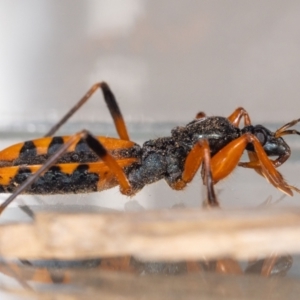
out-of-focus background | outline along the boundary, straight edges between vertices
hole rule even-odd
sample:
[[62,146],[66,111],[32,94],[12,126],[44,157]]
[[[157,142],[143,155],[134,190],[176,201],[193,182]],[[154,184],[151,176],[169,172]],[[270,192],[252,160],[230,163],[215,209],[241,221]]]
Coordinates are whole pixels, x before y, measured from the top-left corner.
[[[1,0],[0,5],[0,125],[2,134],[15,130],[31,132],[33,136],[42,136],[37,124],[46,124],[43,133],[76,102],[93,83],[104,80],[110,84],[117,97],[133,137],[140,127],[135,126],[136,122],[145,128],[157,128],[148,132],[145,137],[139,136],[136,140],[140,142],[169,132],[174,125],[180,125],[189,122],[200,109],[210,115],[228,116],[237,106],[244,106],[249,112],[253,123],[265,123],[274,128],[300,116],[300,2],[295,0],[279,1],[218,1],[114,0],[68,0],[60,1],[26,0]],[[253,206],[258,205],[271,195],[275,202],[282,194],[251,170],[239,169],[219,186],[223,206],[242,205],[241,198]],[[165,184],[151,185],[135,197],[141,203],[146,199],[147,206],[169,206],[168,202],[201,204],[200,190],[201,182],[199,177],[183,192],[171,192]],[[82,122],[97,135],[110,135],[112,130],[100,132],[93,125],[102,122],[112,123],[101,96],[98,92],[72,119],[71,123]],[[299,167],[293,162],[299,158],[295,157],[280,168],[291,183],[300,186]],[[286,137],[293,150],[297,148],[299,136]],[[298,204],[300,197],[284,198],[284,203]],[[120,194],[115,188],[111,193],[111,206]],[[105,192],[93,196],[99,200],[107,197]],[[162,133],[156,124],[165,124],[166,132]],[[11,139],[1,141],[4,146],[12,143]],[[122,206],[126,197],[120,195]],[[14,136],[14,141],[25,139]]]
[[[224,1],[210,0],[206,1],[126,0],[70,0],[60,1],[26,0],[2,0],[0,4],[0,122],[15,122],[19,120],[55,120],[64,112],[95,82],[105,80],[110,83],[117,96],[128,121],[164,121],[187,122],[201,109],[209,114],[228,115],[238,106],[245,106],[255,122],[285,122],[300,116],[299,108],[300,90],[300,2],[295,0],[262,2],[250,0],[240,1],[232,0]],[[81,119],[109,121],[109,116],[98,99],[94,99],[80,114]]]

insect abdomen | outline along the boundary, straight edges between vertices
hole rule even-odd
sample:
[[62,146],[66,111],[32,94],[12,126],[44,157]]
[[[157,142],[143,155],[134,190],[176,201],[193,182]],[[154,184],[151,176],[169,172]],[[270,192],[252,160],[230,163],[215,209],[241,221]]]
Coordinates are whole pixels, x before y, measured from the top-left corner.
[[[59,164],[52,167],[35,181],[35,183],[24,192],[28,194],[59,194],[82,193],[95,192],[111,188],[117,185],[118,183],[117,179],[104,162],[93,162],[95,163],[80,164],[76,163],[64,164]],[[38,170],[42,166],[38,165],[31,166],[16,166],[0,168],[0,193],[13,193],[19,185],[24,182],[27,178]],[[126,168],[138,160],[135,158],[127,158],[129,159],[118,160],[118,164],[123,168]]]
[[[73,193],[77,193],[97,191],[97,185],[100,178],[99,174],[90,172],[88,170],[88,165],[80,164],[73,172],[69,174],[63,172],[59,166],[54,166],[43,175],[38,178],[26,191],[26,193],[31,194],[52,194]],[[0,192],[6,192],[11,193],[30,176],[33,172],[32,167],[19,167],[15,174],[7,183],[0,186]],[[0,169],[0,173],[3,169],[7,169],[9,168],[4,168]],[[11,172],[13,169],[11,166]]]

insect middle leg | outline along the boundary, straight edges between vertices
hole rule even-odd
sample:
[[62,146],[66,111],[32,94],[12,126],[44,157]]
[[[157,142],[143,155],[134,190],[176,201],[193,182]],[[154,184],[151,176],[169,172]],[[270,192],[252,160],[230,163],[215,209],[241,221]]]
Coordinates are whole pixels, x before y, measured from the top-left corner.
[[63,116],[61,120],[56,123],[44,136],[47,137],[52,136],[76,111],[80,109],[82,105],[88,101],[95,92],[96,90],[101,89],[103,93],[104,99],[112,117],[117,131],[120,138],[124,140],[129,140],[129,137],[124,119],[115,97],[110,88],[106,82],[101,82],[93,85],[84,96],[80,99],[78,103],[73,107]]
[[214,185],[211,172],[211,168],[210,163],[211,165],[210,150],[209,145],[207,140],[199,140],[194,146],[188,155],[185,162],[184,169],[181,179],[169,185],[174,189],[179,190],[184,188],[194,177],[198,169],[199,169],[202,163],[204,172],[204,177],[207,190],[208,206],[217,206],[219,205],[214,189]]

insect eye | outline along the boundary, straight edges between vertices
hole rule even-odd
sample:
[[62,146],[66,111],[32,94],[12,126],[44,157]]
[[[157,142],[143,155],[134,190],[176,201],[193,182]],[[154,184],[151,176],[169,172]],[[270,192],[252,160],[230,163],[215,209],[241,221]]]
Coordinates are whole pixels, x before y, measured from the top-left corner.
[[263,146],[266,142],[266,137],[265,133],[261,131],[257,131],[255,134],[255,135],[258,139]]

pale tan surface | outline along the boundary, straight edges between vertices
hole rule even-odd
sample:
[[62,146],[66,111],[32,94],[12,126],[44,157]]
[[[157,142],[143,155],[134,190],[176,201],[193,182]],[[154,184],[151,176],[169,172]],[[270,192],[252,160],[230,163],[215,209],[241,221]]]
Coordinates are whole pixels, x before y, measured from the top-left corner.
[[37,214],[35,221],[31,224],[20,224],[4,225],[0,227],[0,252],[6,259],[17,257],[23,259],[74,259],[130,255],[155,260],[189,260],[206,258],[215,259],[223,257],[230,257],[240,259],[250,259],[267,256],[274,253],[283,254],[300,254],[300,244],[298,238],[300,234],[300,209],[296,208],[284,209],[267,209],[259,210],[229,211],[213,210],[203,211],[196,209],[184,209],[130,213],[80,214]]

